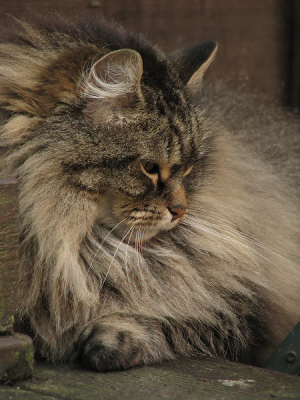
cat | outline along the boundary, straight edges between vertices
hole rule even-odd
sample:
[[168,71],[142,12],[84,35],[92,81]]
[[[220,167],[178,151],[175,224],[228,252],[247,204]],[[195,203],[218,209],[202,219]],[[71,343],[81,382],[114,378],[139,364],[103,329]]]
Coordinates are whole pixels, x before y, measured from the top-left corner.
[[88,368],[99,371],[119,370],[184,357],[203,355],[257,365],[261,365],[300,318],[299,136],[300,125],[297,115],[259,106],[257,97],[233,91],[222,84],[203,83],[203,76],[217,53],[217,44],[212,41],[166,54],[139,35],[127,32],[120,26],[101,18],[75,25],[66,21],[27,23],[16,20],[0,44],[0,95],[1,117],[0,144],[0,170],[18,179],[20,219],[20,285],[21,301],[15,329],[33,336],[36,354],[53,362],[78,361]]

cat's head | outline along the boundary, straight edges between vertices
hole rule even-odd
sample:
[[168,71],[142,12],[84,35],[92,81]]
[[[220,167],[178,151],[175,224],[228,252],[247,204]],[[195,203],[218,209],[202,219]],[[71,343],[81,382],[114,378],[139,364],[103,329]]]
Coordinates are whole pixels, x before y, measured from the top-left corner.
[[[101,143],[102,160],[95,158],[86,169],[77,175],[78,184],[100,194],[99,199],[100,210],[99,221],[112,228],[121,222],[120,230],[124,232],[124,227],[132,228],[134,238],[137,229],[143,230],[146,239],[155,235],[160,231],[172,229],[184,218],[188,207],[188,199],[192,192],[199,187],[206,150],[204,127],[199,122],[193,108],[193,97],[198,91],[205,71],[215,55],[216,44],[212,42],[185,51],[172,54],[170,65],[165,65],[164,75],[154,80],[144,68],[142,57],[136,50],[124,49],[111,52],[95,62],[89,70],[84,73],[79,89],[80,95],[87,102],[83,112],[85,121],[95,128],[95,136]],[[102,145],[106,147],[103,153]]]
[[[173,228],[184,218],[189,206],[189,197],[200,186],[203,162],[207,151],[205,127],[196,114],[193,103],[193,97],[198,90],[204,73],[216,53],[216,43],[210,42],[165,56],[156,49],[121,48],[111,51],[107,50],[96,59],[94,47],[85,44],[83,54],[88,55],[85,65],[93,59],[88,68],[83,66],[80,44],[70,44],[65,37],[65,54],[69,54],[69,61],[57,47],[50,52],[43,49],[39,60],[36,46],[29,50],[27,42],[23,57],[27,64],[27,74],[17,88],[14,80],[9,88],[3,87],[6,91],[3,97],[8,104],[7,109],[16,113],[9,121],[3,139],[11,135],[13,141],[28,149],[28,154],[19,159],[19,177],[28,175],[30,168],[33,177],[31,187],[37,187],[55,179],[61,187],[77,193],[98,205],[97,222],[110,229],[118,226],[117,232],[135,232],[141,228],[149,239],[160,231]],[[32,72],[35,67],[38,71],[35,83]],[[8,101],[9,91],[17,92]],[[49,66],[42,56],[49,57]],[[19,47],[14,50],[23,54]],[[55,51],[59,56],[55,60]],[[26,113],[31,115],[25,118]]]

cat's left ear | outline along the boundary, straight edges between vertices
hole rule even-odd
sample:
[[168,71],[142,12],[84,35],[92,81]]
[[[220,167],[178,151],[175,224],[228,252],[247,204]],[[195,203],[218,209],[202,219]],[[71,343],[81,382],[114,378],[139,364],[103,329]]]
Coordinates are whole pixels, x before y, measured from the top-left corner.
[[209,66],[213,60],[216,54],[218,47],[217,42],[213,41],[209,41],[204,43],[190,47],[189,48],[169,53],[168,57],[172,62],[177,70],[180,78],[187,87],[188,87],[192,94],[196,94],[200,88],[203,78],[204,74]]
[[120,49],[122,50],[112,51],[93,64],[90,70],[85,75],[79,88],[80,95],[87,99],[87,106],[83,112],[85,116],[95,119],[99,119],[115,117],[128,118],[132,117],[139,104],[143,101],[140,86],[140,82],[143,71],[143,65],[141,55],[134,50],[128,49]]

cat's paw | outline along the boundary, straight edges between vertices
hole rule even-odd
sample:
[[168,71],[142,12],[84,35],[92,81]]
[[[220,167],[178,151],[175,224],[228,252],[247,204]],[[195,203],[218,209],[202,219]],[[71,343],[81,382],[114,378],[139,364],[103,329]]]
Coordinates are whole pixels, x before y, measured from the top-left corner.
[[175,358],[167,344],[164,336],[160,329],[156,329],[155,325],[138,323],[134,318],[127,318],[123,319],[115,317],[91,323],[84,331],[78,343],[78,359],[87,367],[97,371],[107,371],[127,369],[139,365],[147,365],[162,361],[166,359]]

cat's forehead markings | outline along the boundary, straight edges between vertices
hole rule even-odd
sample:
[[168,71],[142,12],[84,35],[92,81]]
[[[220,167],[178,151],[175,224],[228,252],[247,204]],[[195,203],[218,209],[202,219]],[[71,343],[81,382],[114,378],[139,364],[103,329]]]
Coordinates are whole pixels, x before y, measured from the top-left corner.
[[160,174],[161,180],[162,182],[166,181],[169,177],[170,175],[170,171],[171,173],[169,165],[165,164],[161,164],[160,167]]

